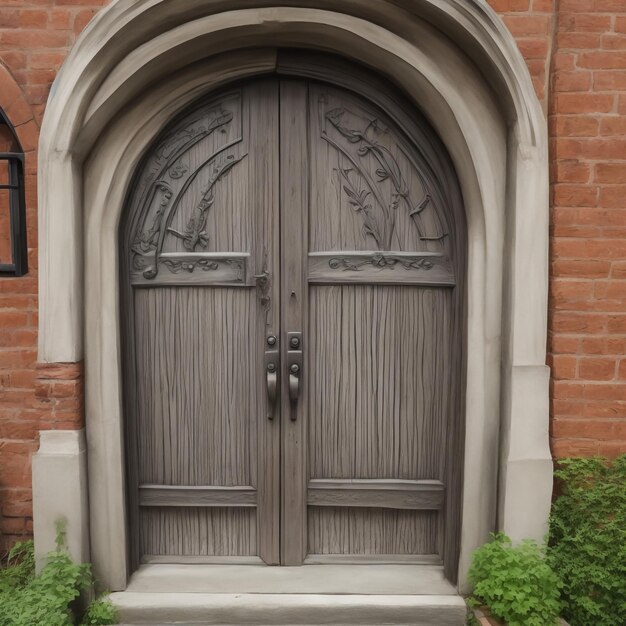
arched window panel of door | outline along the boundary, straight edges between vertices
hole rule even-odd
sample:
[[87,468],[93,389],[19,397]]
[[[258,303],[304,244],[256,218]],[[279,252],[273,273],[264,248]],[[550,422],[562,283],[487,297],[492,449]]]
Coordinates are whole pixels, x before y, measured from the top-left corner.
[[3,110],[0,108],[0,276],[21,276],[27,273],[28,269],[24,182],[24,155],[13,127]]

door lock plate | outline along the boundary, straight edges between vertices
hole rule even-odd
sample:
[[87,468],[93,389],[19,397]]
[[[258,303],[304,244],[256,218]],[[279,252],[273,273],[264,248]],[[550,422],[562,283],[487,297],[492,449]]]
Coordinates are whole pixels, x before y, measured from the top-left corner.
[[[287,373],[289,381],[289,394],[290,402],[294,405],[297,403],[300,392],[300,381],[302,373],[303,362],[302,339],[302,332],[288,332],[287,337],[287,343],[288,347],[287,354]],[[295,421],[297,414],[294,406],[290,418]]]
[[277,338],[273,335],[269,335],[266,339],[265,364],[265,370],[268,399],[268,419],[273,420],[276,409],[278,394],[279,396],[279,380],[280,358],[280,352]]

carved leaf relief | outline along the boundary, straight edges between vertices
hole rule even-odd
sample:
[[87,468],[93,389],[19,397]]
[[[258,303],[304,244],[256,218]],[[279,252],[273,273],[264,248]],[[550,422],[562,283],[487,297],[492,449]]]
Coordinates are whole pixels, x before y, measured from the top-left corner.
[[[399,210],[405,210],[417,229],[419,238],[424,241],[441,240],[447,235],[440,229],[426,228],[420,214],[428,208],[434,209],[426,180],[416,172],[423,184],[417,193],[413,192],[403,173],[398,159],[380,139],[385,136],[388,141],[393,138],[383,123],[377,118],[366,118],[340,105],[328,111],[323,110],[322,139],[329,143],[351,166],[334,169],[341,188],[353,210],[359,214],[363,224],[362,232],[365,239],[373,240],[378,250],[401,249],[396,230]],[[322,105],[327,101],[323,97]]]
[[185,163],[179,162],[169,170],[169,174],[172,179],[177,180],[181,178],[188,172],[189,168]]
[[155,185],[155,195],[160,196],[157,209],[150,227],[141,232],[137,240],[137,245],[143,254],[152,249],[156,248],[164,214],[170,203],[173,195],[173,191],[170,185],[163,181],[158,181]]
[[219,179],[225,175],[238,163],[247,155],[237,158],[233,155],[228,155],[212,167],[211,171],[206,184],[202,191],[202,196],[199,202],[194,209],[183,233],[179,232],[172,228],[168,228],[168,232],[183,240],[183,244],[186,250],[194,252],[198,245],[206,249],[209,241],[209,236],[205,229],[208,211],[213,205],[215,200],[214,193],[214,188]]
[[[233,133],[229,130],[235,117],[234,113],[222,104],[212,109],[205,110],[184,128],[176,130],[159,144],[146,167],[144,178],[144,187],[137,204],[139,217],[135,230],[134,242],[131,247],[132,267],[137,271],[142,271],[144,279],[153,280],[161,267],[166,267],[171,273],[192,272],[197,268],[204,271],[217,270],[213,261],[202,260],[171,260],[164,257],[164,244],[167,233],[181,240],[185,250],[190,253],[207,248],[210,236],[206,229],[208,213],[215,203],[215,188],[219,181],[247,156],[233,153],[233,148],[242,141],[240,120]],[[205,180],[200,192],[200,196],[194,203],[189,214],[184,217],[186,223],[184,228],[171,226],[176,215],[189,206],[188,201],[182,202],[183,198],[189,198],[197,187],[191,187],[194,180]],[[210,141],[207,145],[208,155],[200,164],[191,149],[203,140]],[[240,94],[236,93],[229,98],[240,111]],[[216,131],[225,134],[224,139],[209,140]]]
[[200,258],[192,260],[162,258],[161,263],[167,267],[172,273],[176,274],[182,272],[192,273],[197,269],[204,271],[217,271],[224,265],[228,265],[238,270],[243,270],[245,267],[245,261],[242,259],[223,259],[215,260],[207,258]]
[[433,262],[424,258],[403,258],[395,256],[380,254],[373,254],[369,258],[363,259],[355,259],[348,257],[334,257],[329,260],[328,264],[331,269],[338,269],[354,271],[359,271],[367,266],[378,268],[396,269],[396,267],[402,268],[406,270],[429,270],[433,268]]

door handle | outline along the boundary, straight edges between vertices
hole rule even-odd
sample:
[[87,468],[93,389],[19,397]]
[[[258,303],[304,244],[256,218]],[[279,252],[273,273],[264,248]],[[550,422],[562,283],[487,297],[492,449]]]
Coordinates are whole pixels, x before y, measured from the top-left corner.
[[296,363],[290,366],[289,377],[289,395],[291,403],[296,403],[298,399],[299,395],[299,367]]
[[279,365],[280,355],[278,347],[278,339],[273,335],[269,335],[266,340],[268,348],[265,353],[266,382],[268,398],[268,419],[273,420],[275,414],[279,388]]
[[[298,401],[300,393],[300,380],[302,372],[303,359],[302,344],[302,333],[298,332],[288,332],[288,338],[287,364],[289,381],[289,397],[293,410]],[[290,419],[295,420],[297,417],[297,412],[292,410]]]

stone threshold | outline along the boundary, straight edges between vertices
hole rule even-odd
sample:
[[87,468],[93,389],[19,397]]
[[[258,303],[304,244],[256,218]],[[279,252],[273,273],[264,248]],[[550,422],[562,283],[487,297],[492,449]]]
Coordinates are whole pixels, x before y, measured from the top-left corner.
[[276,625],[351,624],[373,625],[394,624],[411,624],[415,626],[464,626],[467,610],[463,599],[443,576],[442,568],[437,566],[401,565],[307,565],[300,567],[270,567],[262,565],[144,565],[134,574],[126,591],[111,594],[111,600],[119,608],[122,624],[161,626],[176,624],[180,626],[270,624]]
[[145,593],[124,592],[112,594],[112,599],[119,611],[124,626],[168,626],[174,624],[182,626],[249,625],[295,626],[314,625],[364,625],[464,626],[466,616],[466,606],[461,596],[359,595],[301,594],[214,594],[192,593]]
[[445,579],[442,566],[394,564],[337,564],[307,565],[296,567],[259,565],[210,564],[202,565],[176,564],[157,564],[143,565],[132,575],[126,592],[234,594],[334,594],[379,595],[457,595],[456,588]]

